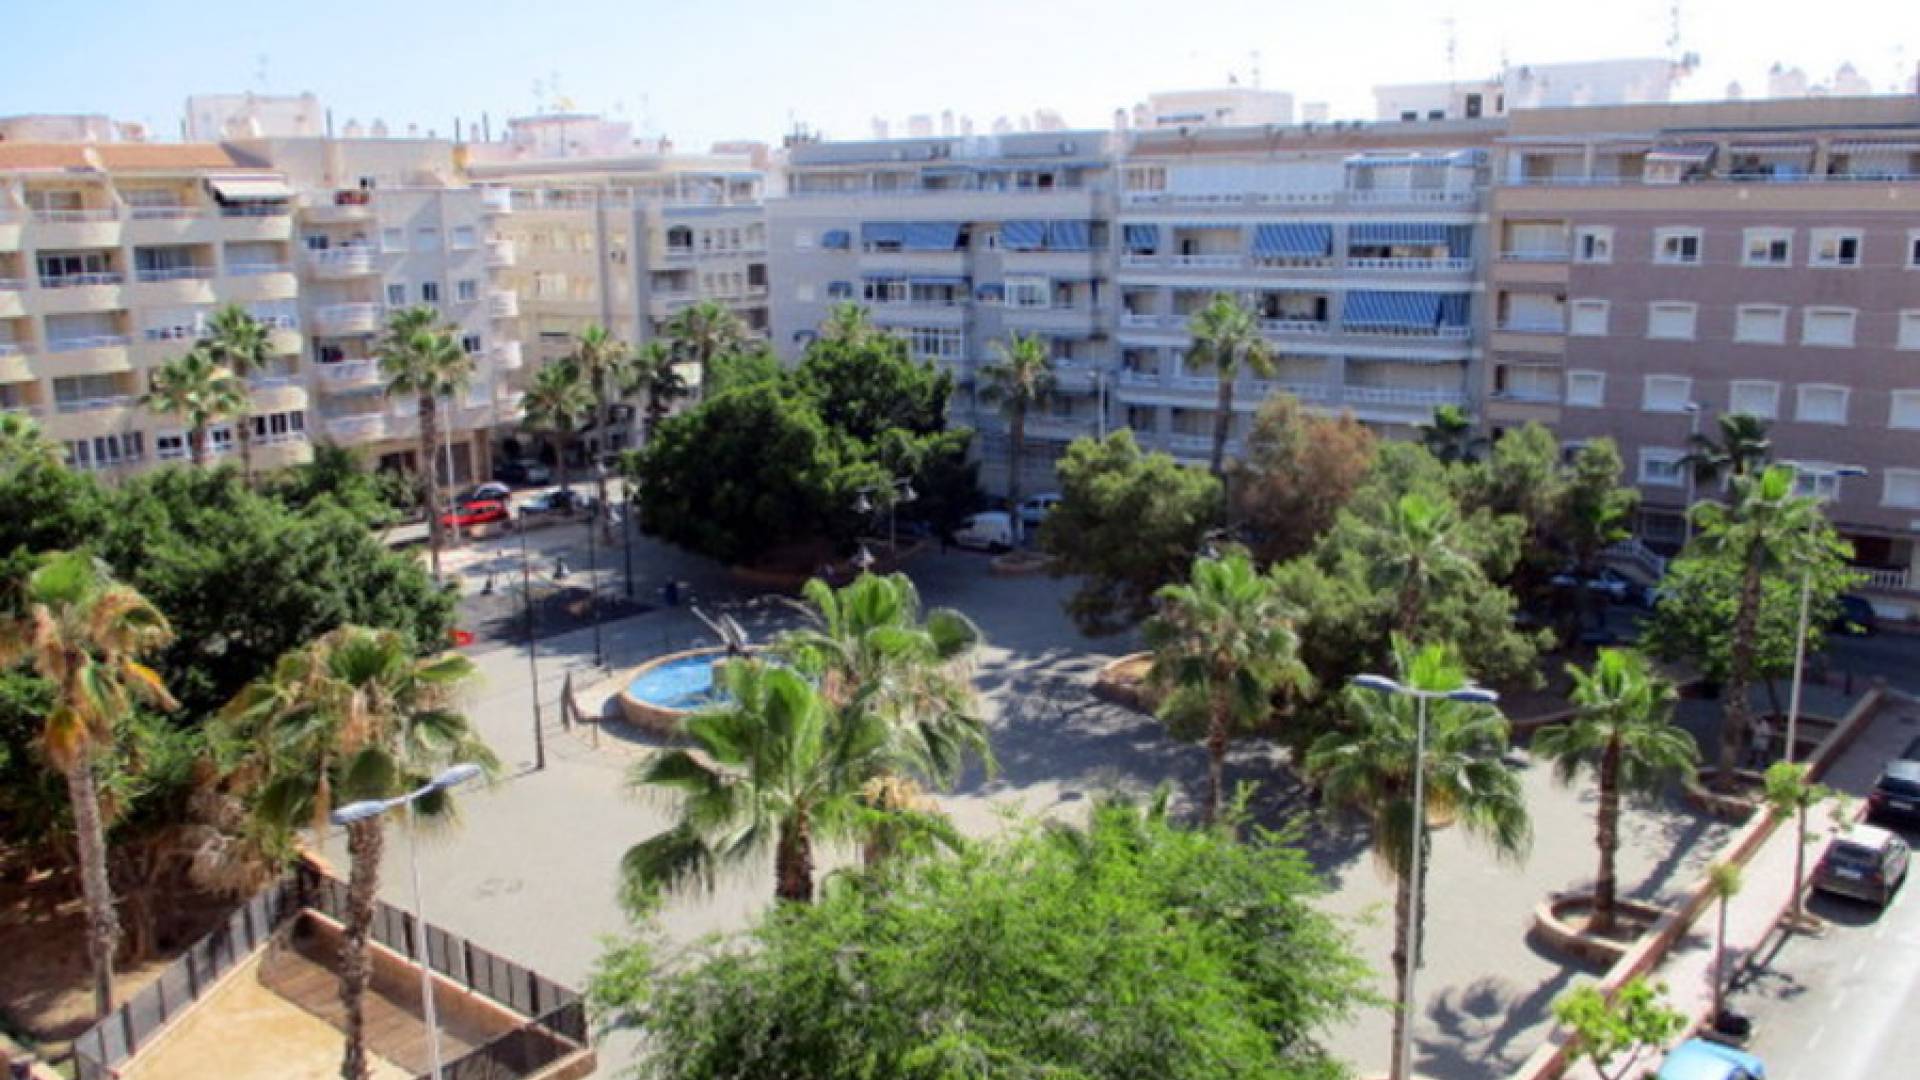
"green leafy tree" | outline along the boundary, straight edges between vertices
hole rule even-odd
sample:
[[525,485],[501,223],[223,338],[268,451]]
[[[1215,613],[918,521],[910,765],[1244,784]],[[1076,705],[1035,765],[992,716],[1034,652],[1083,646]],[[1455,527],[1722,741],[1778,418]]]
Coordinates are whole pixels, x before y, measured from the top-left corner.
[[1215,478],[1225,479],[1225,450],[1232,421],[1235,384],[1243,373],[1272,378],[1277,358],[1265,338],[1257,314],[1251,306],[1229,293],[1215,293],[1208,304],[1194,313],[1189,322],[1190,345],[1185,364],[1195,372],[1214,372],[1217,385],[1209,470]]
[[726,306],[714,300],[702,300],[680,311],[667,324],[665,332],[674,342],[676,349],[684,359],[699,366],[701,398],[706,401],[713,394],[712,379],[715,360],[722,355],[746,351],[753,337],[746,324]]
[[1332,526],[1338,511],[1350,499],[1371,466],[1377,440],[1370,430],[1348,413],[1329,418],[1306,412],[1292,395],[1276,394],[1261,405],[1246,441],[1246,455],[1232,466],[1228,485],[1233,504],[1232,520],[1241,526],[1257,559],[1263,563],[1280,562],[1304,553]]
[[1501,582],[1523,597],[1538,592],[1565,561],[1559,529],[1569,472],[1561,464],[1562,448],[1557,436],[1542,424],[1531,422],[1495,441],[1484,459],[1452,470],[1454,493],[1463,512],[1469,515],[1483,511],[1497,518],[1511,518],[1521,523],[1521,551],[1511,573]]
[[874,324],[867,308],[853,301],[844,301],[834,305],[820,327],[819,341],[859,346],[864,345],[877,338],[887,336],[888,332]]
[[1155,593],[1161,586],[1182,579],[1220,514],[1222,486],[1214,476],[1181,466],[1164,453],[1144,453],[1124,428],[1103,440],[1081,439],[1072,443],[1057,464],[1063,500],[1047,515],[1038,538],[1041,548],[1055,557],[1051,572],[1081,579],[1067,610],[1084,633],[1112,633],[1149,615]]
[[582,376],[579,367],[568,359],[541,367],[535,374],[522,399],[522,424],[543,440],[551,440],[555,447],[556,478],[561,489],[568,489],[568,458],[571,445],[583,423],[595,411],[596,403],[592,388]]
[[378,348],[378,360],[389,398],[411,397],[416,401],[419,430],[418,452],[424,504],[429,524],[430,566],[436,580],[440,575],[441,552],[445,541],[436,453],[440,443],[439,401],[443,396],[451,403],[465,389],[473,371],[473,362],[452,334],[437,327],[438,314],[433,308],[422,305],[393,312]]
[[35,463],[51,466],[61,465],[64,455],[62,449],[46,437],[36,420],[25,414],[0,411],[0,469],[6,469],[5,475],[10,479],[14,471],[25,465]]
[[882,881],[859,874],[838,879],[812,906],[789,905],[758,922],[742,941],[710,944],[660,963],[649,937],[618,943],[602,956],[589,997],[614,1024],[645,1024],[650,1038],[635,1074],[655,1080],[719,1080],[724,1077],[778,1076],[793,1080],[939,1080],[983,1076],[1190,1080],[1236,1074],[1288,1080],[1334,1080],[1346,1071],[1319,1040],[1364,1000],[1363,971],[1339,922],[1315,908],[1323,887],[1291,839],[1258,829],[1243,843],[1223,830],[1183,830],[1167,820],[1164,798],[1149,809],[1103,800],[1083,828],[1030,824],[947,857],[903,862]]
[[1461,464],[1475,462],[1486,449],[1487,440],[1476,433],[1476,425],[1470,413],[1457,405],[1443,405],[1436,407],[1429,422],[1419,426],[1420,444],[1443,464]]
[[207,464],[209,430],[212,425],[239,417],[245,410],[245,390],[229,370],[219,364],[208,347],[202,344],[152,370],[149,391],[141,398],[141,404],[153,412],[176,416],[186,425],[191,462],[197,469]]
[[1553,1002],[1554,1019],[1571,1031],[1573,1058],[1589,1063],[1602,1080],[1627,1080],[1642,1055],[1663,1047],[1685,1029],[1688,1017],[1665,1002],[1665,985],[1648,983],[1644,976],[1635,976],[1610,996],[1592,982],[1578,987]]
[[679,371],[679,361],[670,342],[663,340],[653,340],[636,350],[627,369],[624,393],[642,397],[644,404],[644,441],[650,441],[657,426],[670,413],[673,403],[690,395],[691,390]]
[[51,689],[37,751],[65,780],[75,836],[82,892],[87,911],[87,951],[91,962],[95,1018],[102,1021],[113,1009],[113,965],[120,932],[108,870],[105,827],[96,774],[96,757],[111,744],[137,701],[162,709],[175,706],[161,677],[140,659],[164,645],[173,633],[164,616],[137,591],[115,580],[106,566],[85,552],[54,552],[43,557],[24,584],[24,613],[0,625],[0,669],[25,662]]
[[1727,413],[1717,418],[1718,435],[1698,434],[1689,436],[1689,452],[1681,461],[1682,466],[1691,469],[1697,486],[1712,489],[1730,477],[1747,476],[1766,466],[1771,459],[1772,445],[1766,420],[1744,413]]
[[1459,525],[1453,504],[1410,492],[1396,500],[1381,532],[1377,579],[1381,587],[1394,595],[1394,630],[1411,638],[1418,636],[1429,594],[1470,581],[1477,575],[1477,566],[1454,534]]
[[1026,418],[1032,409],[1042,407],[1050,400],[1055,388],[1054,361],[1047,341],[1036,334],[1024,335],[1015,333],[997,347],[998,357],[979,368],[979,394],[984,402],[997,406],[1007,419],[1009,428],[1007,497],[1010,505],[1016,509],[1014,519],[1016,531],[1021,526],[1017,511],[1021,498],[1021,481],[1025,443]]
[[1778,824],[1792,824],[1795,839],[1791,915],[1797,921],[1804,922],[1807,918],[1804,902],[1805,860],[1806,846],[1813,836],[1807,829],[1807,814],[1815,806],[1834,797],[1834,791],[1813,781],[1807,764],[1782,760],[1774,762],[1765,773],[1763,795],[1771,819]]
[[[223,735],[250,749],[248,768],[261,778],[253,806],[263,824],[288,834],[306,825],[321,836],[335,807],[358,801],[393,799],[421,788],[439,771],[456,763],[474,763],[494,772],[498,763],[454,704],[460,691],[476,674],[471,662],[455,653],[417,659],[409,641],[394,632],[344,626],[282,657],[268,674],[242,692],[220,714]],[[346,824],[350,867],[340,978],[346,1040],[341,1073],[345,1080],[369,1078],[364,1002],[373,972],[369,944],[384,843],[382,821],[374,816]],[[415,799],[415,812],[430,820],[452,816],[452,796],[443,788]]]
[[237,304],[228,304],[216,312],[209,321],[205,347],[217,365],[231,373],[236,380],[240,404],[234,415],[243,475],[252,478],[252,441],[254,436],[250,392],[247,381],[270,367],[274,352],[269,329]]
[[1692,736],[1670,720],[1676,693],[1670,683],[1660,677],[1640,654],[1629,650],[1602,649],[1588,670],[1569,665],[1567,671],[1575,683],[1571,696],[1576,711],[1566,723],[1543,728],[1535,734],[1531,747],[1535,756],[1552,760],[1561,783],[1571,783],[1582,770],[1591,769],[1597,778],[1596,844],[1600,853],[1589,932],[1611,934],[1616,926],[1617,860],[1622,794],[1655,795],[1671,780],[1692,767],[1699,756]]
[[702,399],[709,399],[740,388],[765,384],[784,385],[787,372],[779,359],[768,349],[755,349],[747,351],[721,354],[714,359]]
[[[1416,892],[1424,894],[1426,869],[1431,866],[1431,827],[1456,823],[1503,859],[1521,859],[1530,847],[1531,828],[1519,778],[1502,760],[1510,735],[1506,720],[1495,707],[1440,699],[1428,702],[1424,760],[1417,753],[1418,703],[1410,696],[1351,687],[1345,697],[1356,727],[1349,732],[1329,733],[1316,742],[1307,759],[1308,772],[1319,780],[1328,804],[1360,811],[1369,820],[1375,857],[1395,877],[1395,943],[1391,959],[1400,1001],[1404,1001],[1408,975],[1422,953],[1423,928],[1412,922]],[[1417,650],[1405,641],[1395,641],[1396,678],[1404,687],[1440,693],[1467,685],[1465,669],[1449,647],[1433,644]],[[1413,790],[1415,771],[1424,774],[1425,828],[1416,830]],[[1399,1047],[1412,1016],[1395,1012],[1392,1046]],[[1416,831],[1422,843],[1422,880],[1414,881],[1411,869]],[[1392,1080],[1404,1080],[1396,1053]]]
[[313,444],[311,460],[287,467],[270,474],[260,490],[289,510],[300,515],[327,506],[344,508],[371,529],[391,525],[402,511],[413,505],[413,493],[399,472],[370,469],[360,449],[323,441]]
[[[1556,531],[1570,552],[1577,580],[1582,581],[1597,573],[1600,555],[1607,546],[1630,537],[1630,522],[1639,502],[1638,490],[1619,484],[1622,467],[1618,452],[1611,439],[1599,438],[1582,445],[1566,472],[1555,517]],[[1586,625],[1593,599],[1592,590],[1577,586],[1574,591],[1574,609],[1578,623]]]
[[1718,906],[1714,956],[1712,1006],[1711,1020],[1723,1016],[1725,993],[1728,985],[1726,939],[1730,902],[1743,889],[1743,877],[1740,864],[1731,860],[1711,865],[1707,877],[1707,889]]
[[663,751],[636,765],[629,779],[635,789],[658,789],[680,795],[678,824],[630,849],[622,860],[623,885],[630,902],[664,889],[699,885],[711,891],[718,869],[774,855],[776,899],[805,904],[814,899],[816,847],[855,838],[865,820],[860,796],[865,781],[883,770],[892,738],[879,711],[855,708],[836,711],[800,673],[748,658],[728,662],[714,672],[726,703],[685,719],[682,732],[693,748]]
[[591,324],[577,335],[573,349],[567,358],[591,393],[594,403],[595,431],[599,453],[593,456],[590,467],[595,480],[598,506],[607,506],[607,470],[595,466],[610,449],[612,406],[631,376],[633,348],[599,324]]
[[861,444],[872,445],[888,432],[897,430],[922,435],[943,430],[953,387],[953,377],[930,361],[913,361],[903,339],[877,335],[857,344],[823,340],[813,344],[792,373],[796,390],[813,401],[824,423]]
[[1188,583],[1164,586],[1158,591],[1159,613],[1145,625],[1145,639],[1153,655],[1147,682],[1162,692],[1157,713],[1179,737],[1202,739],[1208,756],[1208,782],[1200,813],[1204,822],[1216,821],[1225,791],[1224,770],[1231,735],[1264,724],[1273,713],[1275,695],[1307,689],[1312,678],[1298,658],[1298,640],[1292,628],[1291,613],[1281,601],[1271,580],[1257,571],[1246,554],[1235,551],[1222,558],[1195,559]]

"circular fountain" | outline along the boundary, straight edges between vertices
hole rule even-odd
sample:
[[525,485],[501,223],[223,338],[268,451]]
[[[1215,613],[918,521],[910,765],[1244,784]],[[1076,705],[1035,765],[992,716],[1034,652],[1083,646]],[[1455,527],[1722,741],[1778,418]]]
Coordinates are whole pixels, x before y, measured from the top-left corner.
[[633,669],[617,698],[622,717],[636,726],[663,734],[675,733],[684,717],[717,701],[714,674],[716,667],[739,652],[726,647],[708,647],[666,654],[651,659]]

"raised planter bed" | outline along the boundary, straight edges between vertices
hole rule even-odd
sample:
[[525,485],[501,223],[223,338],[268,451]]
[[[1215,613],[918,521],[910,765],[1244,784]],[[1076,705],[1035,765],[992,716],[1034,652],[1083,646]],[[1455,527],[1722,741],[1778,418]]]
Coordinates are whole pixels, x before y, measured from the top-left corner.
[[1096,674],[1092,690],[1095,697],[1113,704],[1151,714],[1157,705],[1157,699],[1145,685],[1145,675],[1151,663],[1151,653],[1142,651],[1122,656],[1104,665]]
[[1591,890],[1578,890],[1552,895],[1537,905],[1534,914],[1534,929],[1540,940],[1555,950],[1594,964],[1610,967],[1628,954],[1637,941],[1669,913],[1667,908],[1621,898],[1616,899],[1617,929],[1621,932],[1614,936],[1600,936],[1587,932],[1586,925],[1594,903]]
[[1053,560],[1051,556],[1036,552],[1024,551],[1011,551],[993,558],[989,565],[989,573],[995,576],[1027,576],[1046,572],[1051,565]]

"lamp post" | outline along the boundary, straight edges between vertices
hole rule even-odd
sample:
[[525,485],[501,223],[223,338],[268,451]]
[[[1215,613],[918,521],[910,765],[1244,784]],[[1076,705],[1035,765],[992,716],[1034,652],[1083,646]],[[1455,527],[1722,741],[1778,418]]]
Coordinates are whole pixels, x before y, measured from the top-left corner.
[[428,1037],[429,1077],[439,1080],[443,1073],[431,972],[426,945],[426,921],[417,855],[417,837],[414,802],[427,794],[450,789],[480,776],[483,769],[476,763],[460,763],[443,770],[422,786],[407,794],[387,799],[358,801],[338,808],[329,816],[335,826],[344,826],[379,816],[396,806],[404,806],[409,844],[409,858],[414,900],[413,957],[420,972],[423,1017]]
[[[599,516],[605,512],[605,507],[595,503],[587,516],[587,533],[589,566],[586,584],[589,592],[589,613],[592,624],[596,665],[603,669],[607,667],[597,597],[597,543],[596,532],[599,525]],[[596,480],[604,478],[605,472],[604,462],[596,462],[595,468]]]
[[1499,701],[1495,691],[1471,685],[1445,691],[1426,690],[1407,686],[1383,675],[1361,674],[1352,681],[1354,685],[1385,694],[1413,697],[1417,704],[1411,860],[1410,866],[1412,907],[1401,949],[1406,959],[1406,974],[1403,998],[1399,1005],[1402,1012],[1401,1038],[1394,1049],[1395,1061],[1394,1076],[1409,1077],[1415,1001],[1415,983],[1419,962],[1420,929],[1423,906],[1422,851],[1425,828],[1424,807],[1424,775],[1428,700],[1437,699],[1490,705]]
[[[1686,484],[1686,505],[1683,511],[1683,548],[1691,542],[1693,534],[1693,524],[1691,514],[1696,498],[1696,488],[1697,482],[1695,470],[1690,464],[1687,469]],[[1696,452],[1701,416],[1705,408],[1699,401],[1688,401],[1683,408],[1689,415],[1689,428],[1688,449],[1689,454]]]
[[[891,481],[886,504],[889,516],[889,550],[897,555],[897,506],[901,503],[914,502],[918,496],[907,477],[894,477]],[[869,517],[876,509],[876,505],[870,497],[882,489],[876,488],[862,488],[852,508],[859,514]]]
[[531,588],[531,565],[526,528],[526,516],[524,512],[519,517],[519,535],[523,582],[523,604],[528,636],[528,655],[533,705],[535,764],[536,770],[543,770],[545,765],[544,738],[541,711],[539,676],[537,664],[537,625]]
[[[1803,561],[1794,663],[1783,759],[1790,763],[1794,761],[1797,749],[1797,725],[1802,699],[1806,642],[1809,631],[1811,579],[1816,560],[1809,554]],[[1820,481],[1832,478],[1837,489],[1839,479],[1845,477],[1864,477],[1868,471],[1861,466],[1811,467],[1795,462],[1788,462],[1804,476],[1812,478],[1817,498]],[[1809,524],[1809,540],[1822,520],[1817,517]]]
[[632,537],[635,524],[633,519],[634,507],[631,480],[623,480],[623,499],[622,530],[625,595],[630,602],[635,596],[632,555]]

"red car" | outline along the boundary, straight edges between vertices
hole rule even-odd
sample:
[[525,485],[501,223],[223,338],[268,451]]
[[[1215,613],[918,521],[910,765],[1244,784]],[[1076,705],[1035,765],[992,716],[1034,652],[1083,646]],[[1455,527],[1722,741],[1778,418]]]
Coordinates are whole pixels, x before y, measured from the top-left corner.
[[467,503],[442,516],[442,526],[449,528],[463,528],[511,520],[507,503],[495,500],[484,500]]

